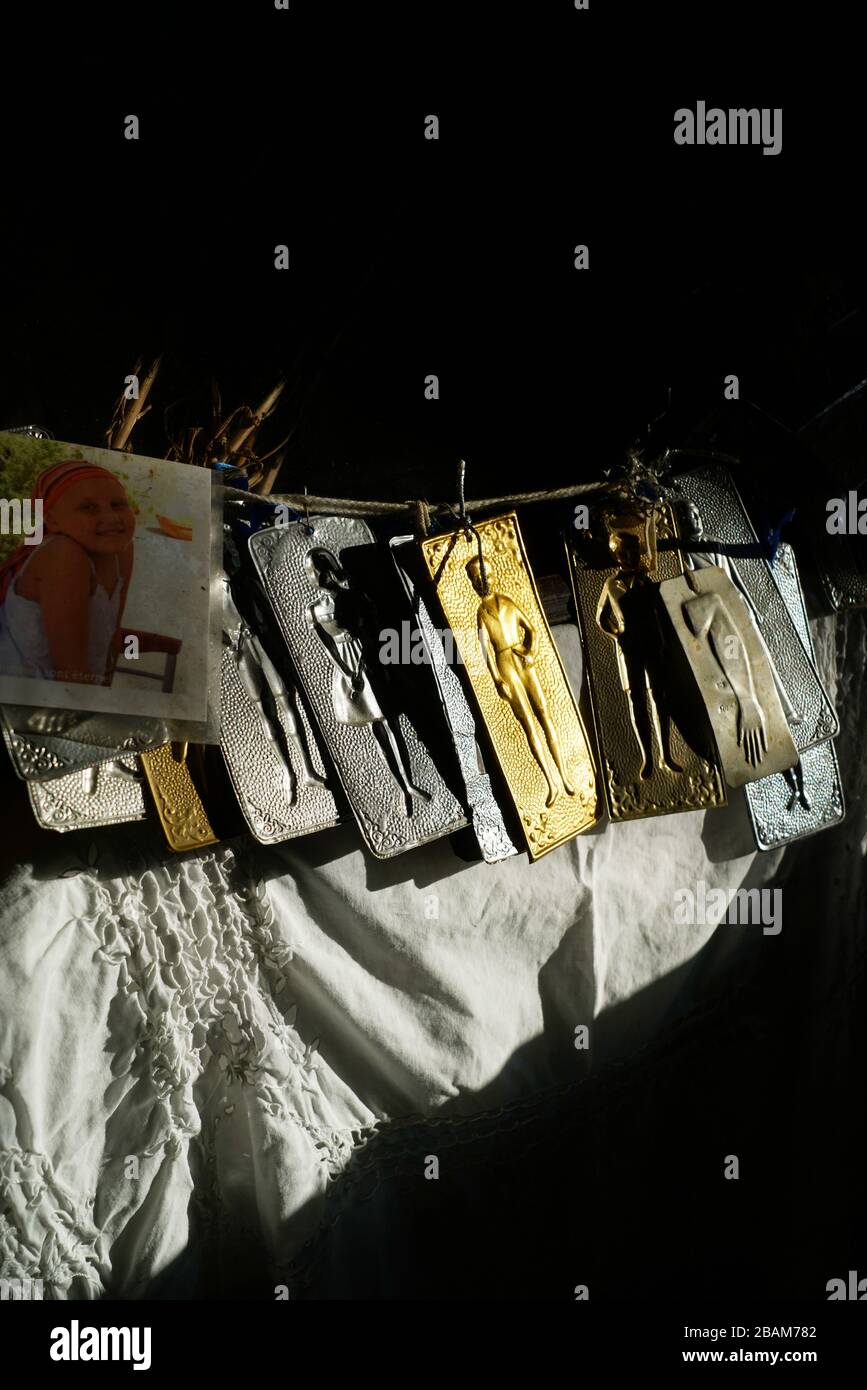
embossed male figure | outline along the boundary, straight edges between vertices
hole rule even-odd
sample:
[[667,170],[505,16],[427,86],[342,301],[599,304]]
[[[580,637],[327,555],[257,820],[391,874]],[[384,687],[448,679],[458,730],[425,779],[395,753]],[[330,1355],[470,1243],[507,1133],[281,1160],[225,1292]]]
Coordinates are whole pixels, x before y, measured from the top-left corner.
[[671,748],[671,718],[665,698],[664,681],[661,668],[661,637],[657,623],[655,586],[643,569],[641,541],[632,530],[613,530],[609,537],[608,545],[618,570],[605,581],[597,604],[596,621],[601,630],[614,641],[621,687],[627,698],[632,726],[642,757],[639,775],[641,779],[648,779],[653,773],[652,729],[656,734],[662,770],[674,776],[684,770],[674,759]]
[[[576,791],[567,775],[557,735],[535,667],[538,644],[536,631],[514,601],[509,597],[485,587],[480,559],[475,557],[466,564],[466,572],[480,600],[477,612],[477,625],[480,642],[490,674],[500,697],[506,700],[525,733],[530,748],[545,777],[548,788],[545,806],[550,807],[562,789],[570,796]],[[551,757],[559,775],[559,782],[551,776]],[[540,738],[536,720],[546,740]]]

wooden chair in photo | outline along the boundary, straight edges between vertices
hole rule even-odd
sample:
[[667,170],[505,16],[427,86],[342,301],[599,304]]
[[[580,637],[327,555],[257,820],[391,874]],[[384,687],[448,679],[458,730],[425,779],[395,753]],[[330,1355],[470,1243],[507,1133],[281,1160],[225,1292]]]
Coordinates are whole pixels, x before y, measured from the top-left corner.
[[137,670],[135,662],[126,662],[120,667],[124,674],[160,681],[163,693],[172,693],[178,656],[183,640],[138,629],[122,628],[120,636],[119,647],[106,682],[110,685],[114,676],[118,661],[123,655],[123,649],[126,637],[132,636],[137,639],[139,654],[152,653],[165,653],[166,659],[162,673]]

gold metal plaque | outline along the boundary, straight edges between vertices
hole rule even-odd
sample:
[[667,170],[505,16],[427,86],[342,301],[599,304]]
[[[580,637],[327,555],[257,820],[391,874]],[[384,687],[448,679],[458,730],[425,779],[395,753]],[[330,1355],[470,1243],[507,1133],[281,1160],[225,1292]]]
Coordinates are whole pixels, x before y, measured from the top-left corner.
[[567,543],[576,606],[588,670],[594,724],[609,815],[615,821],[721,806],[726,802],[721,766],[703,702],[672,630],[659,595],[659,584],[684,572],[673,511],[662,503],[654,509],[621,501],[591,514],[591,530],[577,533]]
[[518,813],[531,859],[535,859],[594,824],[598,818],[598,795],[595,771],[586,731],[540,603],[514,512],[478,523],[469,534],[463,529],[419,542],[501,770]]
[[199,848],[218,842],[187,765],[188,743],[167,744],[157,749],[141,754],[141,761],[166,839],[171,849],[178,852]]

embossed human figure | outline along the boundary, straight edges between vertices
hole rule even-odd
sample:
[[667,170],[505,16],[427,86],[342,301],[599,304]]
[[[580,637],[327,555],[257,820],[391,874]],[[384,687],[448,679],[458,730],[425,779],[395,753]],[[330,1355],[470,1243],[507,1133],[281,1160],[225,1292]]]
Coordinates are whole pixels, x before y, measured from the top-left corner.
[[[524,732],[531,751],[544,775],[548,789],[545,805],[550,807],[562,790],[573,796],[576,791],[567,774],[559,742],[535,666],[538,647],[537,633],[523,612],[511,598],[486,586],[489,568],[483,574],[480,559],[475,557],[466,564],[466,572],[480,600],[477,611],[477,625],[480,642],[490,674],[500,697],[506,700]],[[551,775],[551,759],[560,779]],[[544,737],[540,738],[539,727]]]
[[614,641],[621,687],[627,699],[632,727],[642,756],[639,778],[647,780],[653,773],[653,734],[655,730],[662,770],[672,775],[680,774],[684,770],[674,759],[671,748],[671,721],[661,668],[661,640],[656,612],[656,587],[642,567],[643,550],[638,536],[631,530],[613,530],[609,536],[608,547],[617,566],[616,572],[605,581],[597,604],[596,621],[601,630]]
[[804,716],[792,706],[787,692],[780,678],[761,629],[763,619],[736,568],[724,553],[709,550],[693,551],[688,549],[689,541],[700,542],[704,539],[704,526],[698,507],[691,499],[679,508],[687,547],[684,551],[684,561],[687,569],[695,571],[712,566],[722,569],[736,589],[746,610],[747,615],[768,662],[786,719],[790,726],[800,724]]
[[[748,618],[767,660],[787,723],[792,727],[802,723],[803,714],[794,708],[777,670],[761,629],[763,619],[756,607],[736,568],[724,553],[708,550],[694,551],[684,549],[684,560],[687,571],[697,571],[710,566],[717,566],[727,575],[740,596]],[[704,526],[699,509],[695,502],[688,498],[678,509],[686,543],[704,540]],[[811,808],[803,784],[803,771],[799,760],[793,768],[785,770],[783,774],[791,793],[788,809],[792,810],[797,801],[807,810]]]
[[316,772],[312,764],[298,715],[290,694],[260,641],[237,609],[232,595],[228,577],[224,575],[224,609],[223,626],[224,642],[232,653],[243,688],[255,710],[262,730],[280,764],[285,797],[290,804],[294,803],[296,791],[296,777],[283,744],[282,729],[279,721],[272,721],[263,704],[265,689],[269,691],[278,712],[282,712],[288,736],[294,746],[301,769],[301,786],[326,786],[325,779]]
[[694,570],[687,568],[684,576],[696,595],[682,604],[683,615],[688,627],[699,640],[705,641],[737,699],[737,738],[747,763],[754,767],[760,766],[768,747],[766,720],[756,691],[751,665],[738,616],[720,593],[700,593]]
[[381,707],[367,670],[362,633],[369,621],[370,599],[349,587],[349,581],[336,556],[326,548],[314,548],[305,556],[305,571],[310,582],[319,589],[319,595],[307,606],[306,617],[308,628],[317,636],[332,664],[331,698],[336,721],[349,726],[370,726],[377,753],[405,799],[407,816],[411,815],[414,801],[429,802],[432,794],[413,783],[403,750],[388,717]]

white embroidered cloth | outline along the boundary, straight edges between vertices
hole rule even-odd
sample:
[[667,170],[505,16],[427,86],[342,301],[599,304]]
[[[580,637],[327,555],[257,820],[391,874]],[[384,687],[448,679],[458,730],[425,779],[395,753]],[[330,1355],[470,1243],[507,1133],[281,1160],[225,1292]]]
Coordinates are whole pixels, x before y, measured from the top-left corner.
[[[774,947],[758,928],[674,925],[673,895],[684,883],[731,889],[768,882],[783,856],[752,851],[739,797],[726,810],[621,824],[577,839],[529,867],[525,856],[499,865],[465,864],[444,841],[383,864],[364,854],[351,827],[265,849],[246,840],[177,859],[160,849],[154,832],[135,825],[76,837],[43,836],[36,862],[7,867],[0,878],[0,1278],[42,1278],[46,1297],[138,1296],[218,1232],[230,1232],[228,1248],[252,1250],[264,1297],[322,1217],[329,1182],[379,1120],[414,1113],[468,1113],[521,1099],[640,1045],[671,1015],[712,987],[712,977],[692,978],[690,964],[716,929],[733,951]],[[819,632],[825,679],[834,695],[831,623]],[[578,634],[562,627],[556,636],[574,672]],[[575,1048],[575,1029],[590,1024],[591,1048]],[[864,850],[863,802],[855,831]]]

